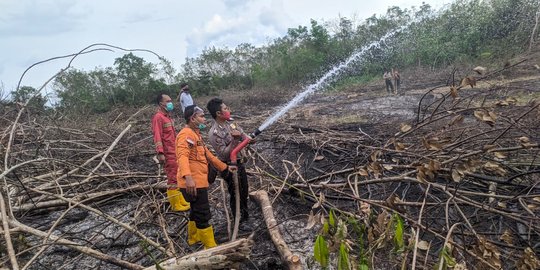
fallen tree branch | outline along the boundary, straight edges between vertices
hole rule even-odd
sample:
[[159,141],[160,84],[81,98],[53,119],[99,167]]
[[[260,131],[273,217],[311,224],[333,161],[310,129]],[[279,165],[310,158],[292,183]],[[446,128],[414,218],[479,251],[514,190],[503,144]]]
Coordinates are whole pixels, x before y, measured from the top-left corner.
[[153,189],[161,190],[163,191],[167,189],[166,183],[162,182],[155,185],[145,185],[141,184],[119,189],[103,191],[93,193],[81,194],[69,199],[71,201],[67,201],[64,199],[57,199],[45,201],[34,203],[26,203],[19,206],[12,206],[13,213],[14,212],[30,211],[33,210],[51,208],[59,207],[63,207],[67,206],[70,202],[78,202],[84,199],[86,203],[94,201],[104,198],[112,196],[129,192],[146,190]]
[[155,270],[159,269],[168,270],[182,270],[215,269],[224,269],[234,267],[248,259],[251,252],[252,247],[254,243],[251,236],[247,238],[242,238],[235,241],[220,245],[216,247],[190,254],[180,258],[175,258],[169,259],[163,262],[159,263],[159,267],[153,266],[145,268],[144,270]]
[[19,228],[21,231],[35,235],[44,238],[49,238],[52,243],[62,245],[67,247],[78,251],[82,253],[103,261],[108,262],[115,265],[129,269],[136,270],[141,270],[144,268],[142,266],[125,261],[109,255],[103,253],[75,242],[69,240],[63,239],[55,235],[49,235],[42,231],[35,229],[17,221],[10,218],[9,223],[11,226]]
[[18,263],[15,254],[12,241],[11,242],[10,230],[8,222],[9,218],[7,214],[6,208],[3,195],[1,189],[0,192],[0,210],[4,235],[4,238],[6,242],[7,250],[11,264],[12,269],[17,270],[19,269]]
[[276,248],[281,256],[283,261],[287,264],[290,270],[299,270],[303,269],[300,259],[299,255],[292,253],[287,244],[284,240],[281,234],[275,218],[273,213],[273,209],[268,196],[267,192],[263,190],[258,190],[260,191],[251,192],[250,197],[255,200],[259,203],[263,212],[264,219],[267,226],[272,240]]
[[75,204],[76,206],[87,210],[105,218],[106,219],[120,226],[130,232],[136,235],[140,238],[156,248],[167,255],[172,256],[172,255],[169,251],[165,249],[158,243],[150,239],[137,230],[127,224],[124,223],[115,218],[96,209],[85,205],[80,202],[74,201],[70,199],[65,198],[59,195],[41,191],[34,189],[29,189],[35,192],[42,193],[65,201],[71,204]]
[[100,162],[91,172],[91,174],[95,173],[96,170],[103,164],[110,153],[118,143],[125,133],[130,129],[132,125],[130,123],[117,137],[105,152]]

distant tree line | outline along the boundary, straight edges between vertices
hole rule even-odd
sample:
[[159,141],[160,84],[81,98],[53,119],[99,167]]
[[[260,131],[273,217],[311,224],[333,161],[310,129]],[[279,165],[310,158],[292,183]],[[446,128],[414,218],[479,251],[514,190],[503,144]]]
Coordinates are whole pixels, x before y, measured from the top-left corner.
[[[384,15],[374,15],[362,21],[355,21],[343,16],[334,21],[322,23],[312,19],[309,25],[288,29],[287,35],[270,41],[266,46],[256,47],[245,42],[233,49],[212,47],[205,48],[199,56],[187,58],[178,73],[164,58],[158,66],[130,53],[116,59],[113,67],[101,68],[88,72],[72,69],[60,75],[53,84],[59,100],[59,107],[80,112],[102,112],[110,110],[113,105],[138,106],[149,103],[157,92],[166,92],[176,98],[179,82],[188,82],[195,96],[210,94],[222,89],[244,89],[274,87],[291,88],[313,82],[332,67],[363,47],[379,39],[391,31],[403,27],[399,32],[364,55],[361,61],[352,65],[347,74],[339,83],[357,83],[379,77],[385,68],[394,67],[403,68],[422,66],[433,68],[446,66],[452,63],[472,61],[479,59],[503,59],[524,51],[529,45],[535,23],[535,15],[539,9],[538,0],[458,0],[437,11],[427,4],[410,8],[390,7]],[[20,91],[29,91],[21,87]]]

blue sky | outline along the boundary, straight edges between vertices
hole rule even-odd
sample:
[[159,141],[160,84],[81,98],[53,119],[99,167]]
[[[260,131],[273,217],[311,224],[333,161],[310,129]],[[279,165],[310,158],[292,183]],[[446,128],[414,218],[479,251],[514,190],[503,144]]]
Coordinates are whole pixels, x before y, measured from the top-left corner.
[[[308,24],[311,18],[321,21],[331,21],[342,16],[360,21],[374,14],[384,14],[389,6],[399,6],[403,8],[419,7],[424,1],[437,9],[452,0],[380,0],[376,1],[358,0],[335,0],[331,1],[311,0],[203,0],[194,1],[156,0],[107,1],[103,0],[0,0],[0,89],[9,92],[15,88],[20,76],[27,67],[38,61],[57,56],[74,53],[93,43],[106,43],[125,48],[142,48],[152,50],[173,62],[174,67],[179,69],[185,58],[195,56],[204,48],[210,46],[223,46],[234,47],[239,44],[247,42],[256,45],[261,45],[276,37],[284,35],[289,28]],[[72,66],[79,69],[92,70],[96,67],[112,66],[114,59],[123,55],[122,51],[100,51],[78,57]],[[21,84],[37,88],[67,64],[68,60],[58,60],[51,63],[39,65],[28,72]],[[157,63],[157,57],[147,53],[136,53],[147,61]]]

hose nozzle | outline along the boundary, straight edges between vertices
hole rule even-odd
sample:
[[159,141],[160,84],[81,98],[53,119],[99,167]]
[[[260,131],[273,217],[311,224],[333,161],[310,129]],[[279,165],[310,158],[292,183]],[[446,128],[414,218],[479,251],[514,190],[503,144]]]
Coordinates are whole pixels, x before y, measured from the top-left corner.
[[248,145],[251,140],[262,132],[261,130],[257,129],[252,133],[248,135],[250,136],[243,134],[243,136],[242,141],[231,151],[230,156],[230,161],[232,165],[236,165],[237,161],[237,155],[244,147]]
[[257,128],[255,131],[250,134],[250,137],[253,138],[257,136],[263,132]]

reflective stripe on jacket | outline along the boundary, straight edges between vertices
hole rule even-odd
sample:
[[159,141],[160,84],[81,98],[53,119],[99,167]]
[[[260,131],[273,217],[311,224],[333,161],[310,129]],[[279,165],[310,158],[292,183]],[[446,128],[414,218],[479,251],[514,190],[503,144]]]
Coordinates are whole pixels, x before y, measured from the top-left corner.
[[174,155],[175,151],[175,138],[176,136],[173,121],[169,116],[169,115],[159,110],[152,118],[152,129],[155,147],[157,153],[162,153],[166,155]]
[[187,175],[191,175],[195,182],[197,188],[206,188],[209,186],[208,179],[208,162],[211,162],[214,167],[219,171],[223,171],[227,169],[227,165],[214,156],[205,146],[199,131],[186,126],[181,130],[176,139],[176,156],[178,165],[177,181],[180,188],[186,188],[185,177]]

